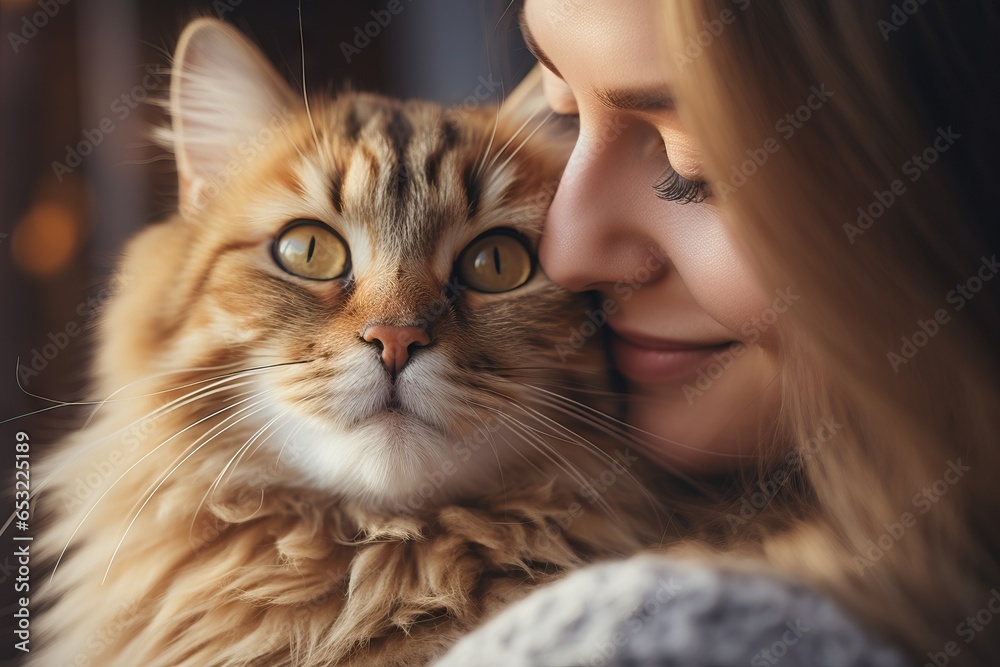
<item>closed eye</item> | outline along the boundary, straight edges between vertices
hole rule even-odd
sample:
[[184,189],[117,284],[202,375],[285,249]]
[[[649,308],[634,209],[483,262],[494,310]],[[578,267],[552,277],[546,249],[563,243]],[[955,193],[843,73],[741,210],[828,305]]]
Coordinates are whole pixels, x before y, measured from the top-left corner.
[[669,167],[662,179],[652,187],[657,197],[666,201],[672,201],[680,204],[699,203],[703,202],[711,196],[711,192],[707,182],[700,180],[693,180],[682,177],[673,167]]

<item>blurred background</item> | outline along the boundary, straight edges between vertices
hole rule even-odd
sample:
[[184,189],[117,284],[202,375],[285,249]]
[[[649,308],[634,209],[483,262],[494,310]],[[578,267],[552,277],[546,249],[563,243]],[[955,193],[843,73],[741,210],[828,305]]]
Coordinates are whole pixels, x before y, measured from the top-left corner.
[[[0,0],[0,322],[0,503],[0,520],[5,522],[13,510],[15,434],[20,430],[29,433],[33,463],[81,417],[73,408],[61,408],[26,417],[18,417],[61,401],[86,400],[87,363],[92,349],[91,330],[108,291],[122,243],[144,225],[170,215],[177,203],[173,158],[149,140],[149,127],[165,121],[152,100],[166,97],[170,54],[184,25],[195,17],[215,15],[247,33],[294,86],[301,90],[304,40],[306,78],[309,91],[340,90],[349,82],[354,89],[456,104],[496,103],[535,63],[520,39],[512,0],[377,0],[367,2],[304,0],[299,3],[258,0]],[[12,618],[16,569],[10,528],[0,538],[0,662],[15,657]],[[32,589],[42,576],[41,563],[32,563]]]

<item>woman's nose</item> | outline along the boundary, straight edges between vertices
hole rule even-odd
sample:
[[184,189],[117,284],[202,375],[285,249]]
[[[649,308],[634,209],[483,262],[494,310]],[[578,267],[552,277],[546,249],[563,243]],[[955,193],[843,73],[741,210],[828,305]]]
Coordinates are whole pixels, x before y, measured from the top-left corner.
[[558,284],[573,291],[585,291],[629,279],[649,255],[655,239],[643,230],[642,197],[650,197],[648,165],[637,159],[633,137],[629,136],[629,128],[625,125],[624,130],[613,136],[600,131],[587,135],[582,132],[566,167],[548,213],[539,250],[539,259],[545,273]]

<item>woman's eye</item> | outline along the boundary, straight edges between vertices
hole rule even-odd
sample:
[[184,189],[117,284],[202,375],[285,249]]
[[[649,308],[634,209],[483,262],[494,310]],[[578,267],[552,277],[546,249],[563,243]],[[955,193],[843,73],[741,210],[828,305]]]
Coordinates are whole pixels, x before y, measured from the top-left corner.
[[465,248],[460,255],[456,265],[456,272],[461,282],[470,288],[481,292],[494,293],[510,291],[524,285],[530,278],[534,270],[534,259],[526,241],[512,230],[491,231],[476,239]]
[[283,231],[274,242],[273,253],[276,262],[284,271],[299,277],[315,280],[332,280],[345,274],[349,265],[349,252],[346,242],[322,222],[305,220],[294,223]]
[[686,179],[670,166],[663,179],[653,186],[656,196],[663,200],[676,202],[681,204],[700,203],[711,197],[711,192],[707,182]]
[[559,124],[562,128],[579,130],[580,126],[580,118],[578,113],[572,114],[566,114],[553,111],[552,116],[555,122]]

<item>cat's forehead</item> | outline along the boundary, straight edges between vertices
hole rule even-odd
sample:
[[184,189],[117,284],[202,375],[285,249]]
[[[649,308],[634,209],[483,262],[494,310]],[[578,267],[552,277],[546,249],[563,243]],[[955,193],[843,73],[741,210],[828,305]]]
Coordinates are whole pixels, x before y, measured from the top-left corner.
[[317,210],[325,211],[324,221],[365,232],[369,242],[383,252],[427,256],[447,238],[472,236],[497,226],[509,226],[532,235],[539,229],[543,211],[539,206],[538,191],[549,168],[528,153],[513,154],[510,127],[487,110],[448,109],[431,103],[397,101],[372,95],[348,94],[329,102],[310,118],[300,119],[299,148],[292,157],[292,172],[298,192]]

